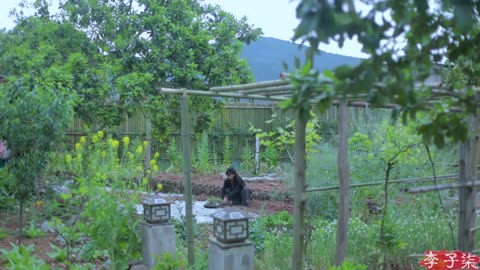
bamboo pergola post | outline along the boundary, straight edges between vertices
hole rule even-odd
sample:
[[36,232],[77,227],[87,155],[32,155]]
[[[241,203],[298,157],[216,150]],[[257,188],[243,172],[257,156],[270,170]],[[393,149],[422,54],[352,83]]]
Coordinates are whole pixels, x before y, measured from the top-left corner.
[[[459,250],[468,252],[473,250],[475,242],[475,231],[470,229],[475,228],[476,220],[476,214],[475,210],[476,202],[476,193],[477,189],[475,185],[464,187],[459,189],[459,217],[458,246]],[[480,124],[478,114],[470,117],[470,136],[468,140],[460,145],[459,172],[459,184],[467,182],[475,183],[477,179],[477,169],[479,149],[480,144],[479,139],[479,128]]]
[[294,209],[293,213],[294,217],[293,232],[293,246],[291,268],[293,270],[303,270],[304,256],[305,256],[304,251],[305,227],[304,216],[305,212],[306,196],[305,190],[306,190],[305,174],[306,164],[306,141],[305,137],[306,131],[306,119],[302,115],[302,110],[297,108],[295,126],[295,150],[294,155],[295,161],[294,205]]
[[337,163],[339,175],[339,188],[340,188],[338,213],[337,224],[336,247],[334,260],[334,264],[338,266],[342,264],[346,256],[348,236],[348,225],[350,214],[349,208],[350,206],[350,176],[348,158],[348,106],[346,101],[342,101],[338,107],[337,120],[339,139],[337,154]]
[[183,157],[183,168],[185,181],[184,182],[185,211],[186,221],[187,243],[188,262],[192,267],[194,264],[194,250],[193,227],[192,195],[191,180],[191,162],[190,139],[190,129],[188,103],[188,97],[186,92],[184,92],[181,98],[181,113]]

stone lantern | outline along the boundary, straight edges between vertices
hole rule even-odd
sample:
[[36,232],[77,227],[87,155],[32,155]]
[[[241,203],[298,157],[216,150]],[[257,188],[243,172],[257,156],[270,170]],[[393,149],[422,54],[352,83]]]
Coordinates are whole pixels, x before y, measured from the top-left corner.
[[145,199],[143,203],[144,213],[144,218],[145,222],[152,224],[161,223],[165,223],[169,221],[171,217],[171,202],[165,198],[155,195],[156,196]]
[[210,238],[209,257],[209,270],[230,270],[234,265],[236,270],[254,270],[254,247],[252,242],[248,240],[249,232],[249,218],[252,218],[248,213],[232,208],[227,208],[211,215],[213,218],[213,236],[215,237]]
[[175,226],[169,222],[171,217],[171,206],[172,202],[167,199],[156,194],[156,195],[143,200],[144,220],[141,224],[142,250],[142,260],[144,265],[147,269],[151,269],[158,264],[158,258],[162,256],[163,254],[168,253],[175,256],[176,252]]
[[214,235],[219,242],[226,243],[231,243],[242,242],[248,239],[249,233],[249,221],[250,215],[242,211],[231,208],[227,208],[216,213],[212,215],[214,221],[213,226]]

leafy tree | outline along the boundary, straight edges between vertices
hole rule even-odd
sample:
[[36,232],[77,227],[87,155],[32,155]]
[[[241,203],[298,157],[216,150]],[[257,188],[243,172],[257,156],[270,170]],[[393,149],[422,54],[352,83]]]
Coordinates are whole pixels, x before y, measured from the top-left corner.
[[[446,139],[465,140],[467,135],[466,120],[461,113],[452,113],[452,109],[459,109],[467,114],[476,112],[477,95],[471,86],[455,89],[456,83],[449,80],[443,81],[443,100],[440,102],[431,100],[440,93],[433,90],[431,86],[425,85],[418,87],[416,83],[424,81],[431,73],[437,63],[447,60],[456,65],[463,63],[477,63],[480,56],[476,53],[475,47],[480,38],[477,15],[480,8],[478,1],[450,1],[444,0],[436,1],[418,0],[402,1],[366,1],[370,10],[362,13],[358,8],[359,3],[352,0],[329,1],[325,0],[314,1],[304,0],[298,5],[296,12],[301,21],[292,39],[310,43],[313,48],[317,48],[320,43],[336,40],[341,48],[346,39],[357,37],[358,41],[363,47],[362,51],[370,56],[357,66],[353,67],[343,66],[336,69],[328,80],[334,83],[329,91],[319,91],[311,94],[321,101],[320,108],[324,109],[337,94],[351,94],[366,96],[367,101],[375,105],[393,103],[398,105],[393,111],[393,117],[401,116],[404,121],[416,119],[417,112],[430,110],[431,120],[418,128],[426,141],[432,141],[439,146],[443,146]],[[478,78],[478,69],[469,68],[469,78]]]
[[[62,72],[66,67],[53,66],[49,69],[42,70],[35,76],[26,73],[21,77],[9,77],[9,81],[5,84],[0,86],[0,124],[1,136],[5,138],[12,153],[12,157],[6,168],[9,176],[10,189],[20,204],[19,216],[20,220],[20,235],[22,235],[23,215],[23,204],[34,192],[37,182],[45,167],[48,154],[56,145],[60,144],[67,128],[73,118],[73,103],[67,90],[71,84],[71,79]],[[31,65],[44,60],[40,57],[31,59]]]
[[[245,18],[238,20],[218,6],[205,5],[197,0],[175,0],[167,1],[145,0],[124,0],[90,1],[66,0],[59,5],[59,14],[54,16],[49,13],[49,7],[46,0],[35,0],[34,5],[36,12],[33,17],[25,17],[20,13],[16,13],[18,24],[12,31],[6,32],[0,43],[9,44],[4,50],[0,49],[1,55],[9,55],[17,45],[33,43],[43,40],[55,49],[55,53],[66,57],[76,55],[73,72],[74,78],[72,88],[78,95],[81,101],[76,108],[77,115],[89,123],[102,127],[108,127],[117,124],[128,114],[135,112],[140,108],[144,108],[147,116],[151,118],[155,135],[162,139],[169,131],[172,126],[179,125],[179,98],[158,95],[157,88],[162,87],[184,88],[204,90],[212,86],[250,82],[252,77],[245,60],[240,59],[239,54],[243,45],[254,40],[261,34],[260,30],[248,24]],[[210,110],[220,108],[220,104],[211,99],[195,97],[191,101],[197,116],[195,131],[203,130],[210,122]],[[0,70],[4,69],[7,74],[15,74],[21,70],[5,68],[11,63],[0,59]],[[38,25],[40,19],[43,23]]]

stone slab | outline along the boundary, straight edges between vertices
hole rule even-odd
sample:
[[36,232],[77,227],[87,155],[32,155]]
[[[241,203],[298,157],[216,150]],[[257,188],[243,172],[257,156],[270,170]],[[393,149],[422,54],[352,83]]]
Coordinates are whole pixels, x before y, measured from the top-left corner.
[[170,253],[175,257],[176,249],[175,226],[169,223],[159,224],[151,224],[142,222],[141,226],[142,232],[142,257],[143,265],[148,269],[153,268],[156,264],[156,258],[163,255],[165,253]]
[[209,270],[229,270],[233,269],[238,270],[254,270],[254,247],[252,242],[248,240],[244,242],[240,243],[226,244],[220,242],[214,238],[210,238],[209,257]]

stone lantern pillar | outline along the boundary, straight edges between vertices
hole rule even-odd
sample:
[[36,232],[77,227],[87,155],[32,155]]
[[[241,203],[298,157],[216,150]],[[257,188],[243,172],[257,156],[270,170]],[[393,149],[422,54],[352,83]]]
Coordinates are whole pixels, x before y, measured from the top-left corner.
[[175,226],[169,222],[171,217],[171,202],[165,198],[155,195],[155,196],[148,198],[143,202],[144,214],[144,221],[141,225],[142,233],[141,232],[142,240],[142,257],[144,266],[148,269],[153,268],[157,263],[157,258],[161,256],[165,253],[169,253],[175,256],[176,250]]
[[254,247],[252,242],[248,240],[249,232],[249,220],[250,216],[245,212],[231,208],[227,208],[211,215],[214,220],[213,227],[214,237],[210,238],[209,257],[209,270],[224,270],[228,269],[243,270],[254,270]]

